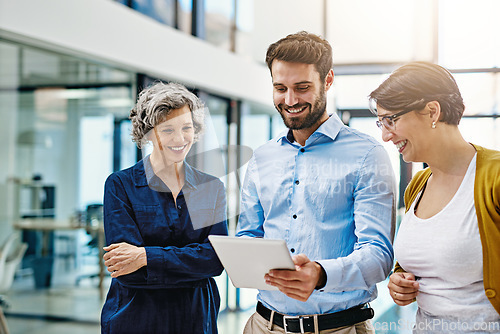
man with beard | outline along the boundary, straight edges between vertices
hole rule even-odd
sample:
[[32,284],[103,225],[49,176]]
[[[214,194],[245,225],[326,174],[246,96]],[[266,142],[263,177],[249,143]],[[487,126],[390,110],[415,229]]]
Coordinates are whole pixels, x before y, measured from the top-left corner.
[[244,333],[374,333],[370,320],[374,311],[366,304],[377,297],[376,284],[386,278],[393,264],[394,176],[387,153],[376,140],[344,125],[336,114],[328,115],[326,109],[326,93],[333,83],[332,52],[330,44],[320,37],[306,32],[300,32],[288,36],[269,46],[266,61],[271,72],[274,104],[289,129],[256,150],[248,165],[242,192],[240,221],[237,236],[261,237],[286,240],[297,270],[271,270],[265,277],[267,284],[277,287],[279,291],[259,290],[257,311],[247,322]]

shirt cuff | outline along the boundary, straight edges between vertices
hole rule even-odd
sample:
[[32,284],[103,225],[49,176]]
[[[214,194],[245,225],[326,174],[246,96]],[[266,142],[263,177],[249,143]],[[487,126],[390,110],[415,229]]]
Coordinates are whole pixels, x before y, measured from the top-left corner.
[[159,269],[164,267],[163,254],[161,248],[157,247],[145,247],[147,260],[146,273],[147,271],[147,284],[154,284],[159,283],[161,277],[163,276]]
[[316,262],[322,266],[325,271],[326,275],[326,285],[317,291],[321,292],[325,292],[338,291],[338,287],[341,285],[343,268],[342,260],[340,259],[317,260]]

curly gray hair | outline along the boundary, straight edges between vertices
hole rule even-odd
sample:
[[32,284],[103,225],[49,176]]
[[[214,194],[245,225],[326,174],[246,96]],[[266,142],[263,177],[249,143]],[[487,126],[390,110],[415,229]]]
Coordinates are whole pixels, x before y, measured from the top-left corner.
[[169,83],[157,82],[145,89],[139,94],[137,102],[133,109],[131,110],[129,118],[132,123],[132,129],[131,134],[133,142],[135,142],[138,148],[141,148],[144,143],[146,134],[150,131],[157,125],[164,121],[168,114],[173,110],[181,108],[186,105],[190,108],[193,121],[195,135],[194,140],[198,140],[203,131],[204,125],[204,104],[197,96],[192,93],[183,85],[176,83]]

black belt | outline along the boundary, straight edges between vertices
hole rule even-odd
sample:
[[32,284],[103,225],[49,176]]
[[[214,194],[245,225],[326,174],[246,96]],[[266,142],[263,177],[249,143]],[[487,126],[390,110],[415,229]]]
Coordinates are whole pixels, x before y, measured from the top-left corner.
[[[373,309],[364,304],[349,309],[333,313],[318,315],[318,329],[319,331],[347,326],[351,326],[360,322],[373,318],[374,314]],[[289,316],[276,312],[275,311],[272,323],[284,329],[286,333],[298,333],[315,332],[314,321],[313,316]],[[271,310],[267,308],[260,302],[257,303],[257,313],[269,321],[271,316]]]

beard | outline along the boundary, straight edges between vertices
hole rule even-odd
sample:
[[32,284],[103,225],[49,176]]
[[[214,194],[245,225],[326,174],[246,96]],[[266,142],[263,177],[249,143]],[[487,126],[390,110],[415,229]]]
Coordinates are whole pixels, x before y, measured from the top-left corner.
[[326,110],[326,93],[321,89],[319,95],[315,101],[313,107],[310,103],[302,104],[298,104],[289,107],[296,108],[300,108],[306,106],[311,111],[303,117],[297,117],[287,118],[287,111],[284,109],[285,105],[283,104],[275,105],[275,107],[280,114],[282,118],[284,123],[289,129],[294,130],[306,129],[311,127],[317,124],[324,114]]

